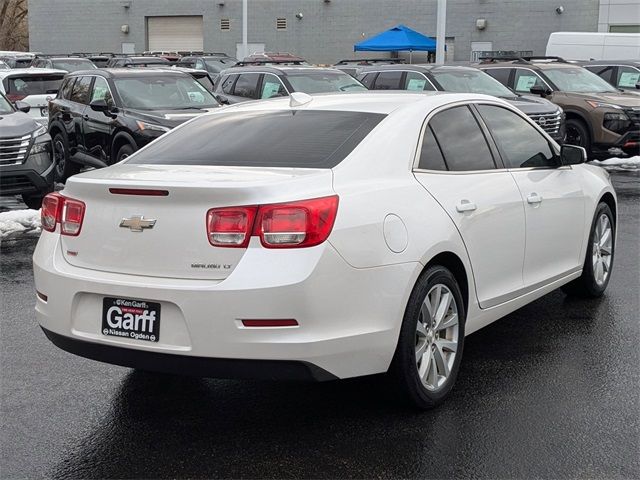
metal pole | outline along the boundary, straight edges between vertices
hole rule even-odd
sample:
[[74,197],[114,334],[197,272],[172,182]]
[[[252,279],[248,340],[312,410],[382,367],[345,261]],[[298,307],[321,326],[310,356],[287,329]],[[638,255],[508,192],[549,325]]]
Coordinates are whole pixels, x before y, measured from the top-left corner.
[[444,65],[445,57],[445,42],[446,20],[446,8],[447,0],[438,0],[437,5],[437,27],[436,50],[436,64]]
[[238,59],[241,60],[249,55],[248,48],[248,29],[247,25],[248,21],[247,19],[248,15],[248,0],[243,0],[242,9],[242,44],[243,58]]

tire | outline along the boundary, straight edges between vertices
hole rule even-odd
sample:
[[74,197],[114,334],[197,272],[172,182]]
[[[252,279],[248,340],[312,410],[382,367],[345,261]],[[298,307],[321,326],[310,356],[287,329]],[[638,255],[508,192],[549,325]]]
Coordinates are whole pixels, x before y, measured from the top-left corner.
[[22,200],[26,205],[29,209],[38,210],[41,208],[42,202],[44,195],[30,195],[22,194]]
[[122,146],[119,148],[116,158],[116,163],[122,161],[133,153],[134,153],[136,149],[132,146],[130,144],[126,144]]
[[69,147],[67,137],[61,133],[57,133],[53,139],[53,153],[55,165],[55,181],[57,182],[64,183],[71,176],[77,174],[80,170],[80,166],[70,160],[69,151]]
[[566,121],[566,127],[565,125],[566,132],[564,144],[577,145],[585,148],[590,158],[592,156],[591,147],[591,139],[589,130],[586,124],[582,120],[575,118],[571,118]]
[[615,250],[615,220],[610,208],[606,203],[600,202],[596,210],[590,232],[582,275],[561,288],[567,295],[587,298],[596,298],[602,296],[608,285],[612,270]]
[[[433,408],[445,399],[453,387],[459,370],[464,344],[464,328],[466,316],[465,308],[461,292],[455,278],[449,270],[441,266],[432,266],[421,275],[412,292],[404,316],[397,347],[388,373],[399,387],[404,396],[418,408],[424,409]],[[449,305],[441,318],[437,315],[435,321],[436,325],[433,329],[434,318],[430,313],[436,305],[442,307]],[[449,325],[442,329],[438,329],[438,324]],[[433,307],[427,307],[427,300]],[[424,352],[420,356],[418,350]]]

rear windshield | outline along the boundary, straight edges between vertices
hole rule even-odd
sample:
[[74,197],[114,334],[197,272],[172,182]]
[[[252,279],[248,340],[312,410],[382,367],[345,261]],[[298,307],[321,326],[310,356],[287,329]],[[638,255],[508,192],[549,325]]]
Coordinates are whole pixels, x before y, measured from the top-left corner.
[[32,95],[53,94],[57,94],[65,74],[42,74],[40,75],[35,75],[13,76],[5,78],[3,81],[7,94],[18,94],[26,96]]
[[340,163],[372,130],[386,115],[359,112],[317,111],[268,111],[234,112],[202,116],[190,122],[182,128],[161,137],[144,150],[133,156],[127,163],[136,164],[197,165],[267,167],[332,168]]

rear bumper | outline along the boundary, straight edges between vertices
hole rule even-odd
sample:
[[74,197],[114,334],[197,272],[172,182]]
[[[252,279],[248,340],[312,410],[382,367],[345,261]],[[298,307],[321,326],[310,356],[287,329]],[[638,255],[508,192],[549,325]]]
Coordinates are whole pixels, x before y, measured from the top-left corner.
[[[229,277],[222,281],[149,277],[96,271],[71,265],[63,258],[59,235],[43,231],[34,255],[34,274],[36,290],[47,297],[36,299],[36,313],[39,322],[51,340],[62,348],[85,357],[129,367],[178,373],[191,373],[206,376],[268,378],[345,378],[387,371],[394,353],[407,300],[421,267],[419,263],[398,264],[359,270],[348,265],[329,243],[292,252],[264,249],[259,243],[252,245]],[[105,296],[159,302],[162,309],[158,342],[102,335],[102,301]],[[297,327],[245,327],[241,319],[297,319]],[[123,355],[121,350],[135,352]]]
[[109,345],[105,345],[83,341],[57,334],[42,327],[45,334],[52,343],[61,349],[73,354],[89,359],[121,366],[157,372],[201,377],[279,380],[328,381],[338,379],[334,375],[312,364],[301,361],[256,360],[230,359],[175,355],[137,350]]

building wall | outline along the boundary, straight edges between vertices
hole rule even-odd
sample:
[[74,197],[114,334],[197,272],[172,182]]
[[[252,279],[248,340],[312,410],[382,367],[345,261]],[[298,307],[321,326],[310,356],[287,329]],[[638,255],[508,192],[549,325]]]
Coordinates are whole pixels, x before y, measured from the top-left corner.
[[[204,15],[204,50],[226,52],[235,56],[237,42],[242,42],[242,0],[29,0],[30,50],[48,53],[59,53],[83,51],[101,51],[122,52],[122,43],[134,43],[136,52],[146,50],[146,17],[160,15]],[[262,0],[249,0],[248,30],[250,43],[264,43],[269,51],[288,51],[301,55],[314,63],[332,63],[341,58],[354,58],[353,44],[400,23],[432,36],[436,35],[436,0]],[[447,37],[455,37],[455,61],[469,61],[472,42],[492,42],[493,50],[531,50],[536,54],[544,54],[549,33],[556,31],[597,31],[600,0],[449,0],[447,12]],[[276,31],[276,17],[287,17],[288,27],[286,31]],[[230,18],[231,31],[220,31],[220,18]],[[476,29],[476,20],[480,18],[487,19],[485,30]],[[129,34],[121,33],[121,25],[129,25]],[[556,13],[556,7],[561,4],[565,7],[562,14]],[[302,13],[302,19],[295,18],[297,13]]]
[[608,32],[612,31],[623,32],[633,32],[640,33],[640,0],[600,0],[598,27],[598,32]]

